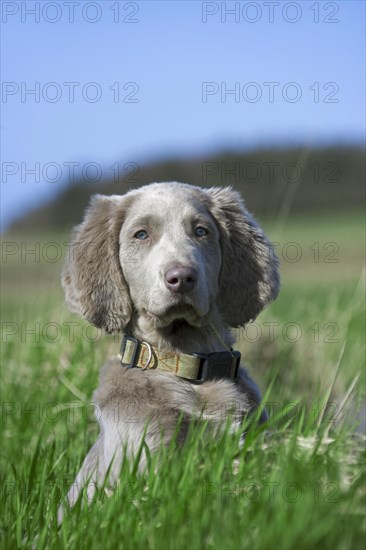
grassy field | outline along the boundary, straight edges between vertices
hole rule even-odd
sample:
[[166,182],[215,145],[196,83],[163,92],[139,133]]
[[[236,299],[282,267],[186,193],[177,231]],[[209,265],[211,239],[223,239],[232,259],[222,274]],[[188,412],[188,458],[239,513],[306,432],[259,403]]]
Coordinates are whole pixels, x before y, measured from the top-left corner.
[[243,450],[239,448],[238,437],[225,432],[220,439],[208,444],[203,431],[193,430],[184,449],[162,449],[158,456],[152,456],[146,475],[136,476],[136,464],[125,464],[117,490],[111,495],[101,488],[92,507],[77,505],[58,528],[56,516],[58,505],[73,481],[85,455],[98,436],[98,426],[93,417],[91,397],[98,380],[98,370],[108,356],[118,353],[120,339],[102,334],[67,312],[58,280],[62,263],[57,254],[65,251],[66,237],[6,237],[2,265],[2,499],[1,535],[3,548],[32,548],[221,549],[364,549],[365,525],[365,458],[362,413],[365,409],[363,254],[363,223],[361,215],[354,213],[337,217],[289,220],[283,229],[263,221],[281,259],[282,287],[279,299],[262,313],[254,324],[236,332],[237,344],[251,373],[261,386],[271,419],[265,429],[250,425]]

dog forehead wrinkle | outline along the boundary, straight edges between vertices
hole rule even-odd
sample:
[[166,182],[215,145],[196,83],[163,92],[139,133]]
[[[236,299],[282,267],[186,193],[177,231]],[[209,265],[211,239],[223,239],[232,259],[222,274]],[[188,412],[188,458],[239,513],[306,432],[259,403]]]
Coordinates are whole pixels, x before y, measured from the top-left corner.
[[164,183],[155,183],[142,187],[138,191],[141,197],[146,197],[148,194],[148,199],[155,200],[153,199],[162,200],[170,197],[177,200],[177,198],[186,200],[196,199],[197,201],[199,196],[203,195],[202,189],[192,186],[192,185],[175,182],[166,182]]
[[180,184],[167,183],[163,184],[153,184],[148,194],[143,192],[143,188],[140,189],[140,193],[136,201],[136,210],[143,214],[147,214],[152,211],[163,214],[166,217],[174,217],[176,222],[177,215],[181,219],[195,213],[202,213],[207,212],[197,195],[197,191],[192,190],[191,186]]

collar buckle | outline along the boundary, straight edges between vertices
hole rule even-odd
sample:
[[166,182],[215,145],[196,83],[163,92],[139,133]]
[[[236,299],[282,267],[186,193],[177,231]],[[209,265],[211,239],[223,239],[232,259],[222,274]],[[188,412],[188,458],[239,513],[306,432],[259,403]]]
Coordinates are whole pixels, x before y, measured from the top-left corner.
[[230,350],[232,351],[215,352],[208,354],[195,353],[194,355],[200,358],[201,360],[198,377],[196,383],[200,384],[208,380],[224,378],[234,380],[236,381],[241,358],[241,352]]
[[[121,364],[125,367],[128,368],[132,368],[136,366],[136,360],[139,354],[140,350],[140,342],[135,338],[129,336],[123,335],[120,351],[121,360]],[[127,342],[129,342],[133,345],[133,349],[130,361],[127,363],[123,362],[124,353],[126,348]]]

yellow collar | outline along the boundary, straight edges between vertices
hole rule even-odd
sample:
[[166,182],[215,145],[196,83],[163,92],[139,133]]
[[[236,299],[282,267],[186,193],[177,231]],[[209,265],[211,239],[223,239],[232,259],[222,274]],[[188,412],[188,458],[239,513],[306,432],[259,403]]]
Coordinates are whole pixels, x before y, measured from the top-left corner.
[[154,369],[171,373],[193,382],[201,383],[207,380],[221,378],[236,379],[241,357],[240,352],[232,350],[228,351],[216,352],[208,354],[196,353],[192,355],[186,354],[176,354],[172,352],[161,351],[144,341],[140,341],[132,337],[123,336],[120,354],[119,356],[123,367],[130,368],[137,367],[143,370]]

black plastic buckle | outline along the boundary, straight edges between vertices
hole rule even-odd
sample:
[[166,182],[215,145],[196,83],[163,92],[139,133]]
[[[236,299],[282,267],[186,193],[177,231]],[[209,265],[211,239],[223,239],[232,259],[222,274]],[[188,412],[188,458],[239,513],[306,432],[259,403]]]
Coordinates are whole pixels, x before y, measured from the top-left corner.
[[241,358],[240,352],[236,351],[231,351],[229,352],[216,352],[208,354],[202,354],[196,353],[195,355],[201,359],[201,365],[200,363],[198,378],[196,382],[201,383],[208,380],[226,378],[233,380],[236,380]]
[[[129,336],[123,335],[120,351],[121,359],[121,365],[127,368],[131,368],[135,367],[136,361],[137,356],[139,352],[140,344],[138,340],[134,338]],[[130,363],[123,363],[122,361],[126,345],[128,341],[133,343],[134,347],[132,358]]]

